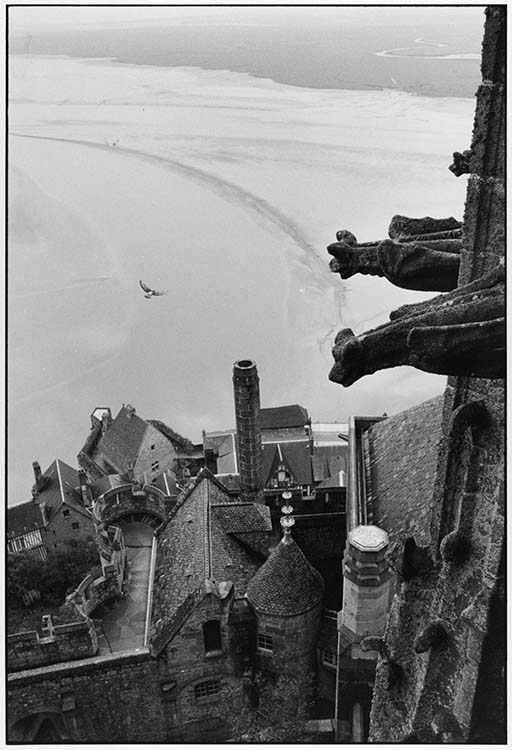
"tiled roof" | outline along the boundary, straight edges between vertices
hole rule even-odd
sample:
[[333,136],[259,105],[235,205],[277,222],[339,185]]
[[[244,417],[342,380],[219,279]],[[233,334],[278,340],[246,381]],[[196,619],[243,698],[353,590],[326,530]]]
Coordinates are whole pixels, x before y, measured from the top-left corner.
[[369,462],[366,467],[367,479],[367,489],[372,506],[373,522],[388,532],[391,541],[401,537],[414,536],[418,546],[425,546],[429,542],[431,509],[441,438],[443,402],[444,396],[438,396],[403,412],[376,423],[368,430],[369,446]]
[[338,446],[325,445],[315,446],[313,458],[313,472],[315,482],[323,481],[333,476],[338,474],[340,470],[347,471],[347,464],[348,448],[347,444],[340,441]]
[[[222,510],[231,500],[227,492],[207,469],[203,469],[180,499],[169,520],[160,535],[158,540],[154,583],[151,640],[160,650],[165,644],[167,636],[173,637],[172,627],[176,614],[186,601],[195,601],[197,591],[204,585],[205,580],[212,579],[217,582],[232,581],[238,595],[244,594],[249,580],[257,570],[259,563],[254,556],[230,534],[226,532],[221,521],[222,514],[228,515],[229,511]],[[250,518],[245,525],[249,526],[254,520],[254,508],[246,511]],[[236,518],[236,523],[243,525],[242,516]],[[235,515],[231,522],[235,524]]]
[[263,505],[258,505],[251,503],[229,503],[224,505],[217,505],[213,506],[214,516],[220,523],[226,533],[244,533],[254,531],[272,531],[272,526],[270,516],[270,509]]
[[63,502],[84,515],[89,516],[89,512],[85,509],[82,503],[80,493],[76,490],[79,486],[78,471],[59,459],[57,459],[42,473],[48,480],[45,485],[38,494],[38,505],[43,503],[47,506],[49,519],[50,521]]
[[298,404],[260,409],[260,429],[265,430],[292,427],[302,427],[307,423],[309,418],[307,410]]
[[259,612],[273,615],[290,616],[306,612],[317,604],[323,598],[324,586],[322,577],[308,561],[292,537],[288,543],[280,542],[250,582],[247,591],[248,599]]
[[124,472],[128,470],[131,464],[136,461],[148,424],[135,413],[123,406],[107,431],[102,437],[98,445],[98,451],[104,454],[106,458],[116,466],[118,471]]
[[9,507],[7,515],[7,534],[8,538],[19,536],[27,532],[42,528],[44,525],[41,512],[38,506],[31,501],[29,501],[21,504]]
[[297,483],[306,485],[312,483],[312,472],[309,440],[304,441],[267,443],[263,444],[263,463],[262,468],[264,485],[266,485],[276,471],[278,466],[281,462],[287,465]]

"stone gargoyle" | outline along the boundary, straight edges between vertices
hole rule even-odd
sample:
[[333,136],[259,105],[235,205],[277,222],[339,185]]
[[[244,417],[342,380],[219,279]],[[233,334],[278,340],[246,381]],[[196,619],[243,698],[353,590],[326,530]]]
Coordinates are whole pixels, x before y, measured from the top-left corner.
[[384,369],[406,364],[427,372],[447,375],[503,379],[505,371],[504,266],[498,266],[486,275],[447,294],[443,294],[421,303],[404,306],[390,313],[390,322],[357,336],[349,329],[343,329],[337,335],[332,351],[335,362],[328,379],[347,387],[363,376]]
[[462,245],[462,234],[461,223],[452,217],[445,219],[434,219],[427,217],[416,219],[397,215],[393,217],[388,232],[389,238],[382,241],[359,243],[354,235],[346,229],[337,232],[337,242],[328,246],[327,250],[333,257],[330,262],[331,271],[339,274],[342,279],[347,279],[357,273],[373,275],[386,278],[393,284],[402,288],[423,291],[452,291],[457,285]]

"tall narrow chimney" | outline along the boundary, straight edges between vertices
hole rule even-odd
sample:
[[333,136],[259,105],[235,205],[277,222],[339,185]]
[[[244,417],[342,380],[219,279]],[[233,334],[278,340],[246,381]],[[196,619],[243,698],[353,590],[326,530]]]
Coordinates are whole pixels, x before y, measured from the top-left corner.
[[233,375],[236,427],[238,440],[238,455],[241,491],[241,500],[248,502],[264,502],[262,475],[262,449],[259,422],[260,403],[259,388],[259,379],[255,363],[250,360],[240,360],[234,364]]

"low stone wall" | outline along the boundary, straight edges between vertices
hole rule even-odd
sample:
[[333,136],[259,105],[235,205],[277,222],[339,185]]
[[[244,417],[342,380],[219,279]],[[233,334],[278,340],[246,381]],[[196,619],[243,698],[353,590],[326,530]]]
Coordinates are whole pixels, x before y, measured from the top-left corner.
[[71,742],[121,743],[134,742],[156,743],[166,741],[166,718],[162,710],[161,692],[156,661],[149,656],[147,649],[138,649],[115,654],[95,657],[16,673],[8,676],[7,695],[7,741],[14,743],[31,741],[27,734],[27,725],[33,724],[40,715],[58,717],[56,723],[65,734],[64,740]]
[[101,505],[100,514],[102,522],[107,525],[112,523],[126,515],[134,513],[147,513],[157,517],[162,521],[167,519],[167,513],[163,497],[156,497],[155,495],[144,492],[134,493],[128,498],[125,491],[122,497],[119,497],[120,502],[117,502],[118,498],[114,493],[105,498],[105,503]]
[[46,665],[93,656],[97,652],[98,644],[94,624],[89,618],[74,622],[53,626],[48,615],[47,626],[42,630],[49,635],[42,636],[36,631],[31,631],[15,633],[8,636],[8,670],[14,671]]
[[98,649],[98,643],[94,624],[89,616],[102,602],[121,595],[125,569],[125,552],[122,532],[119,528],[104,530],[103,537],[106,553],[101,555],[102,567],[99,575],[92,572],[85,577],[78,586],[66,599],[57,616],[61,623],[54,625],[49,615],[43,617],[42,636],[37,630],[14,633],[8,636],[8,671],[14,671],[81,659],[95,655]]

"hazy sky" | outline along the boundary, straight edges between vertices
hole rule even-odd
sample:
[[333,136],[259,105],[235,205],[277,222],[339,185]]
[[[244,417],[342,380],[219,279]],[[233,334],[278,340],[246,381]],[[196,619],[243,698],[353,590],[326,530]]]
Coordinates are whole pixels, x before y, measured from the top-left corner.
[[438,18],[440,22],[453,22],[459,24],[474,17],[474,13],[485,7],[480,3],[472,3],[473,7],[438,7],[434,5],[423,7],[412,7],[405,5],[394,7],[384,7],[380,5],[326,8],[313,5],[309,7],[299,7],[291,3],[284,3],[290,7],[275,7],[267,8],[262,5],[256,8],[235,6],[230,8],[214,7],[133,6],[119,4],[116,8],[97,5],[65,7],[11,6],[9,13],[9,29],[11,34],[33,33],[63,29],[121,27],[161,24],[181,24],[189,22],[256,24],[275,23],[281,20],[302,22],[325,22],[329,19],[351,23],[368,22],[369,18],[380,24],[405,24],[414,20]]

